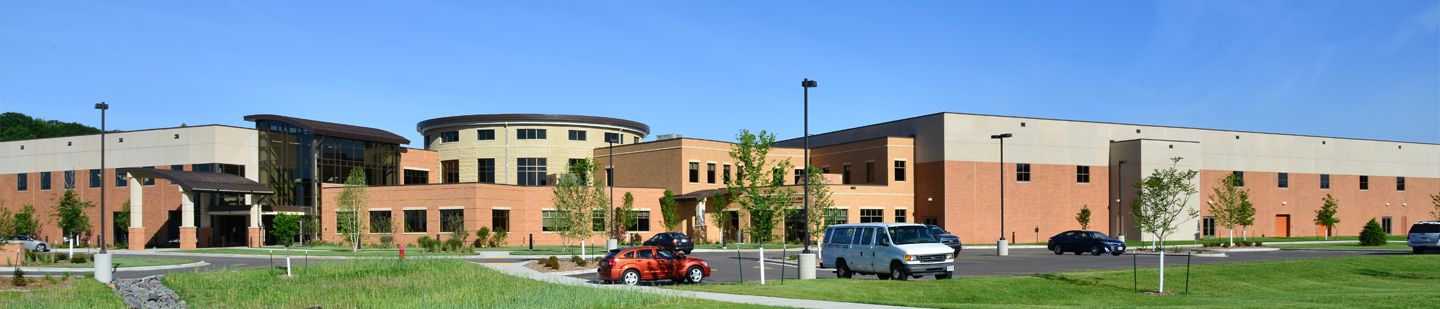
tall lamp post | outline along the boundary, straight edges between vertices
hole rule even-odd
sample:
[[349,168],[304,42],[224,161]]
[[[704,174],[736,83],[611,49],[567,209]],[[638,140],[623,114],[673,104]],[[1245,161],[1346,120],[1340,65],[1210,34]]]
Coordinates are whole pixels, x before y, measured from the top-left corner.
[[998,139],[1000,143],[1000,215],[1000,237],[997,243],[997,254],[1000,256],[1008,256],[1008,242],[1005,236],[1004,211],[1004,188],[1005,178],[1003,173],[1004,169],[1003,151],[1004,139],[1014,136],[1010,133],[1002,133],[1004,134],[991,135],[991,139]]
[[800,276],[801,280],[815,279],[816,263],[816,256],[810,249],[811,242],[810,219],[810,198],[809,181],[811,181],[810,168],[808,121],[808,89],[818,87],[818,82],[807,78],[802,80],[804,124],[803,135],[804,144],[803,159],[804,181],[802,185],[804,189],[803,206],[803,214],[805,221],[802,235],[804,248],[799,256]]
[[[112,269],[112,256],[108,252],[105,242],[106,230],[105,216],[113,218],[113,216],[108,216],[106,210],[106,189],[103,184],[102,180],[100,206],[100,224],[99,253],[94,256],[94,278],[98,281],[105,283],[110,283],[113,274]],[[100,169],[103,173],[105,169],[106,117],[106,112],[109,108],[108,104],[104,102],[96,103],[94,108],[100,111],[101,115],[100,154]]]
[[610,233],[612,237],[607,240],[606,249],[611,250],[618,248],[618,229],[615,225],[620,223],[618,217],[615,212],[614,201],[615,196],[614,191],[615,187],[613,183],[615,179],[615,164],[613,154],[613,147],[619,138],[618,132],[614,138],[606,138],[606,142],[609,144],[608,149],[609,153],[607,157],[607,185],[610,191],[609,206],[606,212],[610,213],[611,223]]

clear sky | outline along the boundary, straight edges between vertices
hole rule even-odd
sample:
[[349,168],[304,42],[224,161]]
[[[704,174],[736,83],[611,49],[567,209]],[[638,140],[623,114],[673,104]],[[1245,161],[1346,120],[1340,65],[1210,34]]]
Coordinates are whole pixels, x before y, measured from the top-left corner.
[[811,129],[816,133],[945,111],[1241,130],[1440,143],[1440,1],[872,1],[453,1],[229,1],[0,1],[0,110],[99,125],[93,102],[110,102],[110,128],[126,130],[215,123],[250,127],[243,114],[270,113],[376,127],[406,136],[419,146],[416,122],[434,117],[487,113],[563,113],[618,117],[648,123],[655,133],[730,140],[740,128],[771,130],[783,139],[801,135],[801,78],[810,77],[821,84],[811,92]]

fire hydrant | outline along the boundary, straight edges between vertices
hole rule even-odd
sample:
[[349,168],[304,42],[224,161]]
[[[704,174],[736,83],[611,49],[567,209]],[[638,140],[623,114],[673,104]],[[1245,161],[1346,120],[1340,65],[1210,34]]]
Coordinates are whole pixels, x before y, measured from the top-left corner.
[[399,247],[399,259],[403,260],[405,256],[405,244],[400,244]]

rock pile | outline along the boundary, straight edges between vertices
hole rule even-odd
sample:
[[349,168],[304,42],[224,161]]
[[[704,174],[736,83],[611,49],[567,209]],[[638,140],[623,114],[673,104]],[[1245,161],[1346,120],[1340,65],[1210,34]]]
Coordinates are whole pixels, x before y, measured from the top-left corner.
[[177,293],[162,284],[163,274],[136,279],[116,280],[115,289],[127,306],[134,308],[144,308],[148,309],[157,308],[169,309],[174,308],[187,308],[186,303],[180,299]]

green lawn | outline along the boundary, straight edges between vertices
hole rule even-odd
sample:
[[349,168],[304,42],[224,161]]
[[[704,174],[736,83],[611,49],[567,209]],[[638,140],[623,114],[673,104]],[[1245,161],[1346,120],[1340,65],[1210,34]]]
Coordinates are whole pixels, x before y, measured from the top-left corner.
[[[1404,255],[1312,259],[1266,262],[1199,265],[1193,267],[1189,295],[1159,296],[1143,295],[1132,291],[1132,271],[1104,271],[966,278],[909,282],[847,279],[826,279],[802,281],[787,281],[784,285],[714,284],[675,287],[687,290],[893,305],[948,308],[969,307],[1061,306],[1076,307],[1147,307],[1170,306],[1219,307],[1417,307],[1432,306],[1431,301],[1440,297],[1440,290],[1434,289],[1440,281],[1440,272],[1434,268],[1440,264],[1440,255]],[[1168,268],[1166,274],[1167,291],[1181,292],[1185,288],[1184,268]],[[1155,269],[1143,269],[1138,273],[1140,290],[1155,290],[1157,274]]]
[[387,260],[361,260],[315,265],[299,271],[302,275],[295,278],[283,278],[266,269],[170,274],[165,279],[165,285],[175,290],[193,308],[235,307],[240,308],[302,308],[320,305],[326,308],[412,308],[435,307],[478,308],[567,308],[674,307],[744,307],[741,305],[635,292],[553,284],[509,276],[466,261],[431,259],[406,260],[402,262]]
[[[197,260],[185,258],[151,257],[141,257],[123,256],[115,255],[112,259],[112,263],[118,263],[120,268],[129,267],[156,266],[167,265],[175,265],[192,263],[197,262]],[[81,264],[66,264],[44,265],[35,265],[35,267],[75,268],[93,268],[93,263],[85,263]]]
[[[361,249],[358,253],[346,248],[333,248],[297,247],[289,250],[289,254],[296,256],[349,256],[372,257],[391,257],[398,256],[398,249]],[[180,252],[189,253],[216,254],[271,255],[271,249],[276,256],[284,256],[287,251],[283,248],[267,248],[258,249],[240,248],[206,248]],[[473,255],[476,253],[442,253],[422,252],[414,248],[406,250],[406,256],[464,255]]]
[[[51,287],[24,292],[14,291],[0,291],[0,307],[9,308],[126,308],[119,296],[108,287],[91,278],[80,276],[70,278],[62,287]],[[10,280],[8,276],[3,280]]]
[[1362,246],[1357,243],[1333,243],[1311,244],[1287,244],[1279,243],[1266,246],[1271,246],[1286,249],[1344,249],[1367,250],[1409,250],[1412,248],[1403,241],[1392,241],[1380,246]]

